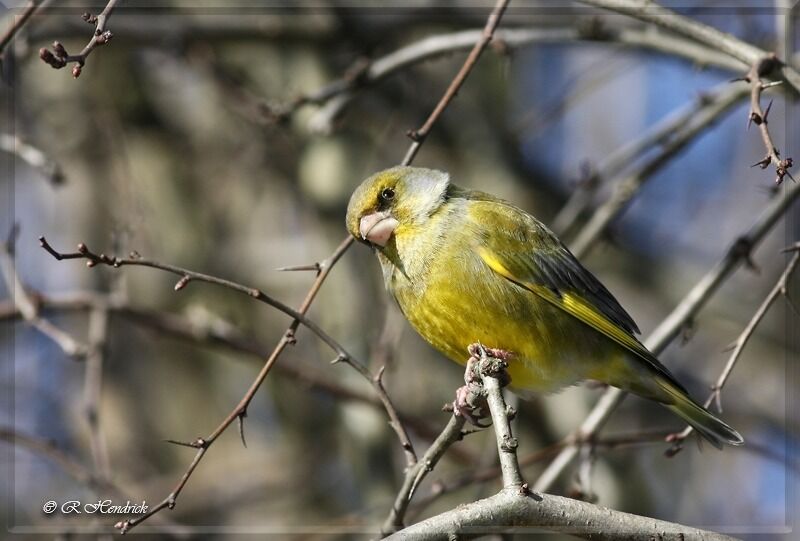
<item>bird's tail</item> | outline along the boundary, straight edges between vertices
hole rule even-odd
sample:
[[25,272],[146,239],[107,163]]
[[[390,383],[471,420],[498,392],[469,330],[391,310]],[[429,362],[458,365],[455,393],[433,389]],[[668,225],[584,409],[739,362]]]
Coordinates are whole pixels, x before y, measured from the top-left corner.
[[671,403],[664,403],[665,406],[683,419],[690,425],[702,436],[717,448],[722,448],[723,443],[734,445],[742,445],[744,441],[741,435],[734,429],[710,413],[680,389],[668,381],[660,377],[656,377],[656,384],[672,399]]

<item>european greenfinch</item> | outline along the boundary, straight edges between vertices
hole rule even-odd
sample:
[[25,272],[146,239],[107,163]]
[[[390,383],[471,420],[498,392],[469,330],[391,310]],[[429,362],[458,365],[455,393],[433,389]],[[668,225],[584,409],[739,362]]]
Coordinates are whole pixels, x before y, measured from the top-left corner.
[[687,422],[715,446],[743,444],[742,435],[695,402],[680,383],[636,337],[637,325],[611,294],[543,223],[514,205],[486,193],[456,187],[445,172],[413,167],[395,167],[370,176],[355,190],[348,205],[346,223],[350,235],[374,248],[381,265],[385,284],[409,322],[423,338],[451,359],[464,365],[470,345],[479,344],[508,353],[512,390],[549,393],[584,380],[597,380],[661,403]]

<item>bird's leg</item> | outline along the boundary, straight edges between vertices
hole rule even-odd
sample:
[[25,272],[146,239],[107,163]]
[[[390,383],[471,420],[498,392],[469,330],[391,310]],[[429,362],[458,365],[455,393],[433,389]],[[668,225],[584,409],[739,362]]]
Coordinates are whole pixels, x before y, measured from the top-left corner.
[[504,363],[512,357],[512,353],[505,350],[485,347],[478,343],[468,346],[469,357],[467,361],[464,377],[465,385],[456,389],[456,397],[453,403],[453,409],[456,415],[462,416],[475,426],[482,428],[490,426],[481,424],[480,420],[485,417],[488,412],[479,374],[475,371],[484,369],[482,361],[487,361],[491,359],[497,359]]

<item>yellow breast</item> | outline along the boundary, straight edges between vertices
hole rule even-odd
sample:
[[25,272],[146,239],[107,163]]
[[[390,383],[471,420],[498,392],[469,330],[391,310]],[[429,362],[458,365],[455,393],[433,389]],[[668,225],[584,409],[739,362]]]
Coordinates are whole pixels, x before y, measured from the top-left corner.
[[509,366],[512,383],[517,388],[547,392],[554,391],[585,378],[600,356],[606,357],[613,346],[582,323],[528,291],[494,273],[470,250],[450,251],[443,249],[430,263],[424,273],[409,276],[399,272],[393,274],[389,286],[408,320],[421,336],[452,360],[464,364],[468,358],[467,347],[475,343],[512,352],[514,357]]

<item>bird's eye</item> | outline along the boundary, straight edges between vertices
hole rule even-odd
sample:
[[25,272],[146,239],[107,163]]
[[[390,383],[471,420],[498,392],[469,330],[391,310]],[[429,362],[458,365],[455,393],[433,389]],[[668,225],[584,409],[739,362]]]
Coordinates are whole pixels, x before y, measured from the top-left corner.
[[386,188],[381,192],[380,196],[381,200],[385,202],[388,202],[394,199],[395,195],[395,193],[394,189],[390,188]]

